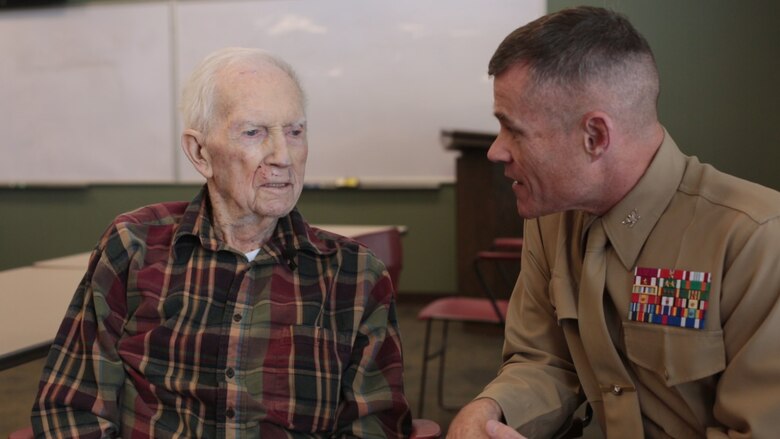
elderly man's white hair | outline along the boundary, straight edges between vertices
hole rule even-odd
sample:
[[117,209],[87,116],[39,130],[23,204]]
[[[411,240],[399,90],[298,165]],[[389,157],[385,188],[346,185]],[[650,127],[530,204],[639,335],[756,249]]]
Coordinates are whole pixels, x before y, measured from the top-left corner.
[[210,124],[214,119],[214,110],[217,72],[234,65],[246,63],[269,64],[278,68],[287,74],[294,82],[299,92],[302,106],[305,106],[305,96],[299,80],[292,67],[282,59],[264,50],[252,48],[228,47],[214,52],[207,56],[196,68],[183,88],[181,105],[184,127],[194,129],[206,134],[210,128]]

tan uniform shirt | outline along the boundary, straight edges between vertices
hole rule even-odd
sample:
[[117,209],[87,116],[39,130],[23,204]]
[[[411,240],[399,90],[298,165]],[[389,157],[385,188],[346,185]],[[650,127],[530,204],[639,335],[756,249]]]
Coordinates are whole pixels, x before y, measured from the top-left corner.
[[[604,301],[606,319],[586,328],[579,328],[578,294],[585,236],[593,218],[581,212],[567,212],[526,221],[521,273],[511,300],[506,331],[504,362],[497,378],[478,396],[494,398],[502,407],[507,423],[531,438],[548,437],[568,422],[584,391],[607,438],[635,438],[637,431],[653,438],[728,437],[778,437],[780,429],[780,193],[722,173],[682,154],[668,133],[650,167],[634,189],[602,219],[609,240]],[[636,267],[682,270],[710,274],[709,297],[697,297],[696,310],[704,313],[700,328],[630,320]],[[603,365],[609,353],[586,351],[587,337],[611,337],[610,349],[617,347],[618,360],[606,367],[593,368],[594,358]],[[608,397],[620,402],[605,409]]]

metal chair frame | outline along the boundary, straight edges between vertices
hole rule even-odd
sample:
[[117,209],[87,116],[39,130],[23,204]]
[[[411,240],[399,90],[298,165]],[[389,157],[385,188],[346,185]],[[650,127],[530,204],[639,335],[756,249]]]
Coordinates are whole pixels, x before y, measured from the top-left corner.
[[[447,411],[457,410],[461,406],[446,404],[444,396],[444,383],[449,322],[453,321],[468,322],[475,322],[503,326],[508,306],[508,300],[497,298],[497,294],[488,285],[484,271],[483,262],[520,261],[520,253],[516,251],[505,251],[491,250],[478,252],[473,262],[473,266],[482,291],[485,297],[479,298],[455,297],[447,297],[435,300],[423,308],[418,315],[418,319],[426,321],[426,327],[423,350],[423,357],[417,415],[422,418],[424,411],[424,403],[427,384],[428,362],[438,358],[437,406],[441,409]],[[438,349],[431,353],[430,340],[433,320],[442,322],[441,342]],[[511,281],[507,283],[511,286]]]

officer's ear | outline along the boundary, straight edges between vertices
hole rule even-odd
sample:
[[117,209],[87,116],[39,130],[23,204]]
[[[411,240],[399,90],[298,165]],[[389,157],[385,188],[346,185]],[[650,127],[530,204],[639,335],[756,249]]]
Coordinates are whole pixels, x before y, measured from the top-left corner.
[[608,114],[599,110],[586,113],[582,119],[582,124],[583,146],[587,154],[594,160],[602,156],[608,149],[610,145],[610,136],[613,126],[612,120]]
[[213,175],[213,169],[211,157],[209,151],[205,145],[205,136],[199,131],[192,129],[185,129],[181,137],[181,146],[184,153],[197,171],[207,179],[210,179]]

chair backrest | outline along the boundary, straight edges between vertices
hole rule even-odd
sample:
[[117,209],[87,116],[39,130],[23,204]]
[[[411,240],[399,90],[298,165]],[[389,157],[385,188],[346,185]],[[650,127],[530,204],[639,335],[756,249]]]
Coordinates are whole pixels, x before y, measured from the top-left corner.
[[8,439],[33,439],[34,435],[32,427],[28,425],[28,427],[14,431],[9,434]]
[[373,251],[378,258],[383,261],[388,271],[392,281],[395,293],[397,293],[399,285],[400,275],[403,265],[403,253],[401,236],[399,230],[395,227],[390,227],[385,230],[355,236],[354,239],[360,242]]
[[512,290],[514,273],[511,275],[506,272],[505,267],[501,264],[509,263],[519,268],[521,258],[522,240],[518,244],[509,246],[514,251],[503,251],[495,250],[481,251],[477,252],[473,265],[478,282],[483,292],[490,301],[500,323],[504,325],[504,314],[499,303],[499,294],[495,291],[495,287],[491,287],[491,283],[485,271],[485,265],[489,263],[494,267],[504,282],[502,288],[510,292]]

